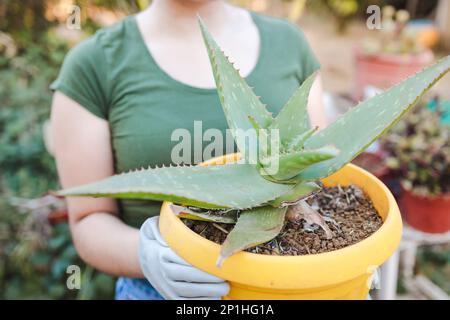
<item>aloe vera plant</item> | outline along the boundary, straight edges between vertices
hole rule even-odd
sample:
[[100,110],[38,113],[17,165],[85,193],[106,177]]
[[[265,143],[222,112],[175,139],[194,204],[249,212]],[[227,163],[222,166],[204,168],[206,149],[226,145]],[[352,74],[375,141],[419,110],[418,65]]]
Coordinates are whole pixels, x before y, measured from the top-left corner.
[[[200,26],[212,67],[220,100],[228,123],[244,161],[215,166],[176,166],[144,169],[114,176],[98,182],[61,191],[60,195],[150,199],[169,201],[178,204],[172,208],[174,213],[186,218],[226,223],[235,223],[235,227],[228,235],[222,246],[218,264],[234,253],[270,240],[278,235],[286,218],[304,219],[309,223],[317,223],[328,236],[329,231],[321,216],[308,206],[304,198],[320,188],[314,181],[332,174],[354,158],[389,128],[406,112],[411,108],[426,91],[450,69],[450,56],[381,94],[358,105],[322,131],[310,127],[307,114],[307,99],[315,75],[310,76],[295,92],[276,117],[271,114],[229,61],[200,20]],[[260,153],[255,164],[249,161],[249,142],[241,137],[239,133],[246,130],[255,130]],[[275,173],[271,171],[268,164],[277,161],[278,167]],[[276,149],[266,140],[278,141]]]

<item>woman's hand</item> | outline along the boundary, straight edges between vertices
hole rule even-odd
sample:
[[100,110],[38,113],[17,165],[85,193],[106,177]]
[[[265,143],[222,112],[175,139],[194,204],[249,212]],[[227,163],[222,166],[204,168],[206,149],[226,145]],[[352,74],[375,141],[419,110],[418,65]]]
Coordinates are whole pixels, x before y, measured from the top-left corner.
[[229,286],[227,282],[219,278],[202,271],[194,267],[185,261],[169,248],[165,241],[163,240],[159,231],[158,224],[159,217],[148,218],[142,226],[140,230],[139,255],[142,272],[155,289],[166,299],[219,299],[223,296],[227,295],[229,291]]

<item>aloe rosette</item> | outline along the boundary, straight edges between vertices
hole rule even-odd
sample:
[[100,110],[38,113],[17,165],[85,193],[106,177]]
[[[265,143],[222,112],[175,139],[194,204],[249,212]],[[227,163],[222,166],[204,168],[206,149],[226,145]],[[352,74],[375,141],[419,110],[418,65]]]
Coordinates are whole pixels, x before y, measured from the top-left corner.
[[[148,199],[173,202],[180,206],[173,206],[174,212],[182,217],[217,222],[236,224],[223,243],[219,263],[234,253],[270,240],[277,236],[290,212],[303,213],[299,216],[319,224],[326,231],[326,225],[320,223],[320,217],[311,215],[311,210],[305,206],[304,198],[320,188],[314,181],[332,174],[349,162],[386,131],[406,112],[450,69],[450,55],[386,91],[361,103],[324,129],[319,131],[310,127],[307,111],[308,96],[315,77],[315,73],[305,80],[275,117],[269,112],[221,50],[200,20],[200,26],[211,64],[220,100],[228,123],[244,161],[215,166],[174,166],[144,169],[112,176],[101,181],[58,192],[64,196],[82,196]],[[238,134],[250,130],[255,132],[256,140],[260,153],[255,164],[250,162],[248,149],[251,143]],[[277,150],[271,150],[267,140],[279,141]],[[276,172],[270,172],[267,164],[276,161],[278,165]]]

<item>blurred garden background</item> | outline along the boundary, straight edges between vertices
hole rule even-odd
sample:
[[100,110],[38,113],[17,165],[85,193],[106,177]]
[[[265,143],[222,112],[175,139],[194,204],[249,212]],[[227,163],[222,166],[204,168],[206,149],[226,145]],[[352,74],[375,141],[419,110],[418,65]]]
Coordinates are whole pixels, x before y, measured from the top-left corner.
[[[47,150],[44,137],[45,125],[49,115],[51,101],[50,82],[54,80],[65,55],[70,48],[102,27],[107,26],[146,7],[150,0],[24,0],[20,1],[0,0],[0,299],[107,299],[113,297],[114,279],[83,264],[72,245],[65,217],[64,201],[52,195],[51,191],[59,189],[54,160]],[[285,18],[297,23],[304,32],[321,63],[325,92],[324,101],[330,118],[337,117],[357,102],[394,83],[437,59],[450,53],[450,0],[236,0],[230,1],[255,11]],[[358,159],[359,163],[383,179],[400,198],[401,192],[410,191],[421,197],[448,197],[450,190],[450,77],[445,77],[409,118],[400,124],[385,140],[374,146],[372,152]],[[441,290],[436,296],[450,295],[450,247],[445,237],[450,207],[447,199],[443,220],[437,223],[443,230],[420,225],[421,218],[408,220],[420,231],[436,235],[445,240],[426,243],[413,253],[417,260],[413,267],[413,275],[423,275]],[[66,285],[67,275],[66,270],[69,265],[80,265],[82,273],[81,290],[69,290]],[[431,297],[413,289],[399,277],[398,286],[399,297],[422,299]],[[367,21],[372,12],[367,12],[369,5],[378,5],[382,12],[379,28]],[[80,21],[72,20],[79,13]],[[73,27],[78,22],[80,28]]]

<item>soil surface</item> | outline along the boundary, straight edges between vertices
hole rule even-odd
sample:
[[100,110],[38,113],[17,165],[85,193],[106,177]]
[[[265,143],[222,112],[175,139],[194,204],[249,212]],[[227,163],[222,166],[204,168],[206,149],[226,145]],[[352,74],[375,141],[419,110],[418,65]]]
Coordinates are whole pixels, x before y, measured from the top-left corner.
[[[297,222],[286,221],[281,233],[274,239],[268,242],[246,250],[255,253],[273,255],[302,255],[313,254],[336,250],[356,243],[366,238],[379,229],[382,224],[382,220],[370,201],[365,195],[362,190],[355,186],[324,188],[306,201],[325,218],[328,226],[332,231],[333,235],[332,239],[327,239],[323,230],[317,225],[306,225],[303,219]],[[192,230],[206,238],[221,245],[225,239],[227,234],[234,226],[230,224],[214,223],[182,219],[185,224]]]

